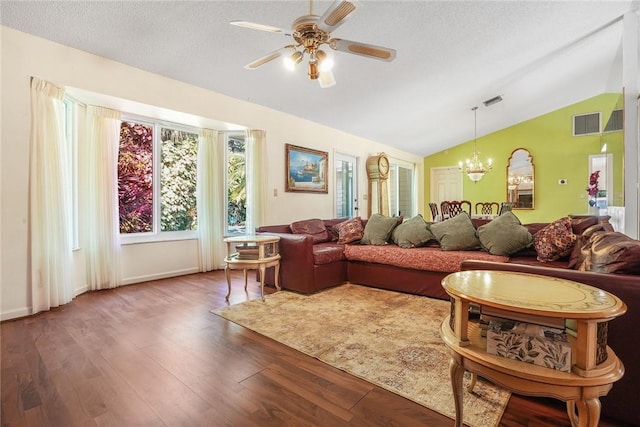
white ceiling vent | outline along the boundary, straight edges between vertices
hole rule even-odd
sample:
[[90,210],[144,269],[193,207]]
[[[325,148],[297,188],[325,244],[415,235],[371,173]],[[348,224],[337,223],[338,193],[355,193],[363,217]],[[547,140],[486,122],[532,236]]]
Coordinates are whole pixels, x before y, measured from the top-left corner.
[[587,135],[596,134],[600,133],[600,111],[595,113],[590,113],[579,115],[573,116],[573,136]]

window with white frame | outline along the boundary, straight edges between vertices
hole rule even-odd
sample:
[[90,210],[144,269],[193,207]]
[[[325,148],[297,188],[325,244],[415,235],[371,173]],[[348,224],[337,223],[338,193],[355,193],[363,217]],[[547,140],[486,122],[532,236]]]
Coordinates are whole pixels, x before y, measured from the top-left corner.
[[[197,154],[200,128],[166,121],[150,117],[136,116],[135,112],[123,114],[120,132],[120,142],[118,160],[118,190],[119,224],[122,243],[174,239],[196,239],[198,226],[196,196],[197,168]],[[230,131],[225,133],[226,147],[223,161],[226,168],[223,208],[228,219],[224,229],[225,234],[245,233],[247,215],[246,178],[247,174],[245,158],[246,154],[245,131]],[[77,179],[78,161],[77,157],[78,135],[82,130],[80,118],[83,104],[69,96],[64,98],[64,128],[69,147],[70,163],[72,167],[72,201],[69,208],[73,215],[73,236],[74,248],[78,248],[78,183]]]
[[226,211],[225,235],[238,234],[244,234],[246,231],[247,207],[247,201],[246,180],[247,176],[246,161],[246,148],[245,133],[240,133],[234,132],[226,134],[226,138],[225,163],[227,164],[226,175],[227,190],[226,193],[227,198]]
[[74,250],[79,249],[78,214],[78,163],[77,159],[78,141],[78,107],[77,102],[70,98],[65,96],[63,99],[64,111],[64,119],[63,128],[67,145],[68,164],[71,165],[69,188],[70,199],[68,209],[71,214],[70,217],[71,223],[69,229],[72,233],[71,238],[72,246]]
[[414,216],[417,212],[416,208],[415,173],[415,166],[411,163],[390,159],[389,190],[390,214],[393,216],[402,216],[406,218]]
[[196,193],[197,165],[198,129],[177,125],[169,125],[148,120],[124,118],[122,122],[120,132],[120,143],[118,163],[118,186],[120,233],[125,235],[145,233],[154,234],[173,232],[188,232],[197,230]]

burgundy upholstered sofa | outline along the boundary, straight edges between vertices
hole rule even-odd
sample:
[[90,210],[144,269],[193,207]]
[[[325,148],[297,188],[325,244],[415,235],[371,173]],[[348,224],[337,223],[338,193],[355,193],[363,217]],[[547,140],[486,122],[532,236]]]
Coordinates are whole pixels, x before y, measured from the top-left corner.
[[[576,261],[572,257],[544,263],[538,261],[535,249],[528,248],[503,259],[494,260],[484,257],[482,251],[467,251],[459,260],[459,264],[444,271],[429,267],[409,268],[388,264],[347,259],[344,246],[331,239],[331,229],[346,218],[323,220],[330,237],[311,234],[293,234],[290,224],[262,226],[255,229],[258,234],[276,235],[280,237],[280,252],[281,256],[280,283],[283,288],[306,294],[312,293],[347,282],[448,300],[440,281],[448,274],[454,271],[476,269],[499,270],[534,273],[569,279],[595,286],[610,292],[622,299],[627,306],[627,314],[610,322],[609,329],[609,344],[624,363],[626,371],[625,376],[615,384],[609,395],[602,398],[602,413],[609,418],[620,421],[624,425],[640,426],[640,412],[637,408],[640,394],[640,352],[636,344],[640,339],[640,273],[628,274],[612,274],[572,270],[569,263]],[[597,218],[572,219],[572,230],[578,235],[597,222]],[[547,223],[524,224],[533,236],[545,227]],[[273,268],[267,271],[266,284],[274,286]],[[409,249],[405,251],[440,251],[437,247]],[[485,224],[486,220],[472,219],[475,227]],[[613,231],[609,224],[605,224],[604,231]],[[387,250],[400,250],[391,243]]]

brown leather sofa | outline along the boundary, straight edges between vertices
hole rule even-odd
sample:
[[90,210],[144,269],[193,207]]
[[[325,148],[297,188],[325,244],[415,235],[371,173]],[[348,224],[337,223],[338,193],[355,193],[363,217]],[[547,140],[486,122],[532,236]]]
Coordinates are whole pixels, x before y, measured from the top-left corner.
[[[397,266],[346,260],[343,253],[344,246],[333,241],[317,243],[313,236],[304,234],[293,234],[289,224],[257,227],[256,232],[279,236],[281,260],[280,283],[283,288],[307,294],[347,282],[442,299],[449,299],[441,285],[441,280],[449,273],[396,267]],[[471,260],[461,262],[461,270],[484,269],[535,273],[574,280],[595,286],[615,294],[627,304],[627,314],[610,322],[609,329],[609,344],[624,363],[626,371],[625,376],[615,384],[608,396],[602,398],[604,415],[627,425],[640,426],[640,411],[637,407],[640,394],[640,351],[635,347],[640,338],[637,325],[640,325],[640,274],[607,274],[588,271],[579,271],[569,268],[572,259],[566,257],[556,261],[542,263],[536,260],[536,252],[532,247],[512,255],[506,263]],[[576,220],[571,224],[575,233],[580,234],[595,222],[591,220]],[[525,224],[533,235],[545,227],[547,223]],[[328,230],[345,219],[323,220]],[[274,286],[273,268],[267,271],[266,284]],[[478,227],[487,221],[473,219],[474,225]],[[607,225],[606,230],[613,230]]]

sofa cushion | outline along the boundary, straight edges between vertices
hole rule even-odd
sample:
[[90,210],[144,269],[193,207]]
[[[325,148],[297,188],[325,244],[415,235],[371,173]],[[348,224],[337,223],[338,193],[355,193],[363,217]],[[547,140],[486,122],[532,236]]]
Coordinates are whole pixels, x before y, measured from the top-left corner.
[[589,253],[577,268],[582,271],[589,271],[601,273],[615,273],[636,275],[640,275],[640,241],[631,238],[622,233],[616,232],[596,232],[591,237],[589,242],[590,244]]
[[487,224],[480,226],[477,230],[477,234],[483,249],[487,250],[491,254],[508,256],[530,246],[533,242],[533,237],[526,227],[522,226],[518,218],[511,211],[507,211]]
[[476,230],[468,214],[464,212],[444,221],[430,224],[429,229],[434,235],[440,244],[441,250],[445,251],[466,250],[473,250],[481,248],[480,241],[476,234]]
[[354,242],[362,239],[364,230],[363,227],[362,222],[360,217],[356,217],[351,219],[344,221],[335,225],[335,229],[338,233],[338,244],[344,244]]
[[338,232],[335,228],[335,224],[336,225],[349,219],[350,218],[336,218],[332,219],[324,220],[325,226],[329,236],[329,241],[333,242],[337,242],[339,238]]
[[427,224],[421,214],[417,214],[417,215],[396,226],[392,233],[392,239],[395,244],[403,248],[411,248],[424,246],[429,240],[435,240],[435,237],[432,232],[428,229]]
[[291,223],[290,227],[292,234],[307,234],[313,236],[314,243],[319,243],[326,242],[330,240],[329,235],[324,222],[320,219],[309,219]]
[[345,260],[344,249],[344,245],[328,242],[326,243],[314,244],[313,247],[313,254],[314,264],[318,265],[331,263],[337,261]]
[[387,244],[393,230],[398,224],[398,219],[393,217],[389,217],[375,212],[368,220],[364,228],[362,239],[360,241],[361,244],[382,246]]
[[590,240],[593,234],[604,231],[611,231],[601,223],[597,223],[583,230],[581,234],[577,236],[576,242],[570,255],[568,268],[574,269],[578,269],[583,262],[585,258],[589,256],[590,252],[591,244]]
[[536,250],[538,261],[544,262],[557,260],[570,254],[573,248],[577,238],[572,230],[570,217],[563,217],[549,224],[534,235],[534,246]]
[[588,217],[576,218],[571,218],[571,225],[573,233],[577,235],[581,235],[586,230],[590,227],[597,224],[599,220],[597,216],[586,216]]

